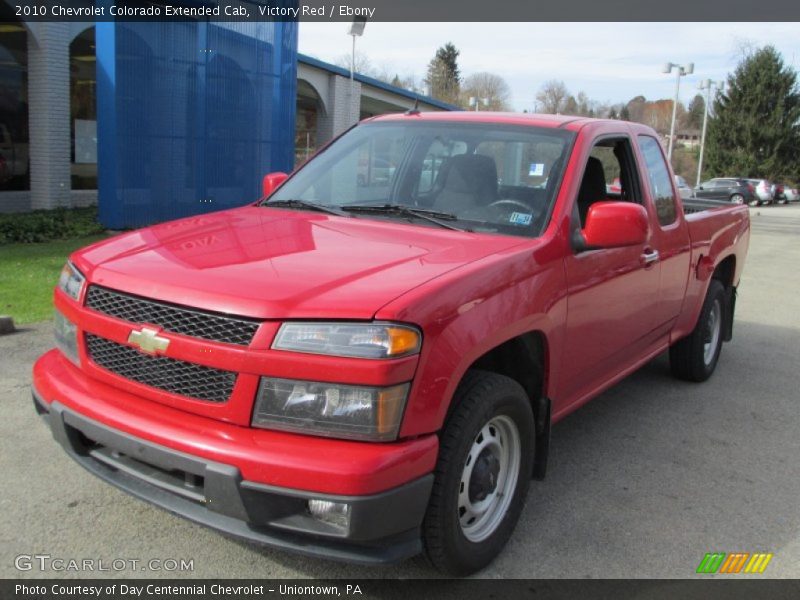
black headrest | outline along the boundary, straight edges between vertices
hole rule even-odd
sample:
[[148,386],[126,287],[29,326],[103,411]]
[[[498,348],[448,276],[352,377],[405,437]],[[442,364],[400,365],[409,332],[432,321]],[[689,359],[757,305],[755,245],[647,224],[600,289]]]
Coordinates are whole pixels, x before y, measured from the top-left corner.
[[451,157],[443,166],[441,176],[443,183],[442,188],[447,191],[472,194],[482,202],[492,201],[496,198],[498,182],[496,165],[494,159],[488,156],[473,154],[463,154]]
[[577,200],[579,208],[605,198],[607,196],[605,175],[602,163],[600,160],[594,157],[590,157],[587,162],[586,170],[585,170]]

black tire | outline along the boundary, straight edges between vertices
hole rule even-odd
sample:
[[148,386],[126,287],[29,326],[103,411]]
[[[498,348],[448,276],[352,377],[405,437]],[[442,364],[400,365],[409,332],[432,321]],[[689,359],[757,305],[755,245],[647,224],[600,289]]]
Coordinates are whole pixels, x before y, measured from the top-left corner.
[[[670,365],[673,376],[679,379],[697,382],[705,381],[714,373],[720,354],[726,316],[725,288],[719,280],[714,279],[710,282],[708,290],[697,324],[691,334],[675,343],[670,349]],[[705,344],[709,344],[708,350]]]
[[741,194],[735,193],[730,196],[730,201],[735,204],[743,204],[744,202],[744,196]]
[[[467,373],[459,386],[454,398],[455,406],[441,434],[439,454],[431,497],[423,523],[422,534],[426,557],[436,569],[453,576],[468,575],[486,566],[500,553],[514,530],[525,501],[534,463],[535,429],[531,404],[523,388],[515,380],[493,373],[475,370]],[[506,428],[512,422],[518,433],[519,456],[515,482],[504,476],[503,461],[499,460],[500,469],[491,476],[480,478],[487,471],[478,469],[486,464],[487,446],[475,457],[481,436],[494,423]],[[496,510],[474,518],[475,524],[462,525],[462,520],[471,518],[463,506],[465,494],[471,508],[487,501],[491,504],[497,498]],[[462,479],[469,468],[467,494]],[[489,496],[480,497],[488,488],[480,486],[480,482],[488,483]],[[501,485],[507,486],[507,494],[496,494]],[[508,430],[506,440],[513,438],[513,431]],[[514,469],[510,467],[504,470],[509,477]],[[513,443],[506,442],[505,447],[518,447]],[[477,492],[473,498],[473,484]],[[479,534],[486,534],[482,540]],[[481,523],[487,524],[482,530]]]

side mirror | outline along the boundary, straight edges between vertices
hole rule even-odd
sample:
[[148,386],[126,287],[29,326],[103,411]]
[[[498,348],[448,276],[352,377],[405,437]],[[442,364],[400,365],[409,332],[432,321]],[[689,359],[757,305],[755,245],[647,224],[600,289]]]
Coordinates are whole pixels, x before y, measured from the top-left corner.
[[701,186],[697,186],[695,189],[699,190],[703,190],[704,189],[702,185]]
[[643,206],[629,202],[598,202],[591,205],[587,214],[585,227],[581,232],[584,249],[612,248],[644,244],[648,238],[649,230],[649,223],[647,213]]
[[281,172],[276,172],[265,175],[262,181],[262,197],[268,197],[288,178],[288,174]]

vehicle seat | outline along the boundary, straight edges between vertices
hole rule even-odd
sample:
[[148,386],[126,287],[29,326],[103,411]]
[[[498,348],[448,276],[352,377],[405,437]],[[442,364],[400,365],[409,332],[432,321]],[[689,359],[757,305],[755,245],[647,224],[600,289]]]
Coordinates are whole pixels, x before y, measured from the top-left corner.
[[497,169],[494,159],[488,156],[472,154],[463,154],[451,157],[444,163],[439,177],[442,182],[441,189],[433,204],[433,209],[444,212],[460,212],[470,208],[487,205],[497,200],[498,188]]
[[588,160],[581,184],[577,199],[577,204],[581,222],[581,226],[585,226],[586,218],[589,208],[593,203],[607,199],[606,183],[603,166],[600,160],[591,156]]

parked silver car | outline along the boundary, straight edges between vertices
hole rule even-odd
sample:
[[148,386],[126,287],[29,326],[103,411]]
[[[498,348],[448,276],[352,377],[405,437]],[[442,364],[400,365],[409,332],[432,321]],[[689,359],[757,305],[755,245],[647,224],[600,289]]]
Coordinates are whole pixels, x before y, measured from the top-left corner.
[[780,196],[776,197],[776,202],[779,204],[785,204],[792,202],[800,201],[800,189],[796,186],[786,183],[778,185],[782,186],[782,191]]
[[694,198],[694,190],[689,185],[683,177],[679,175],[675,175],[675,182],[680,194],[681,198]]

